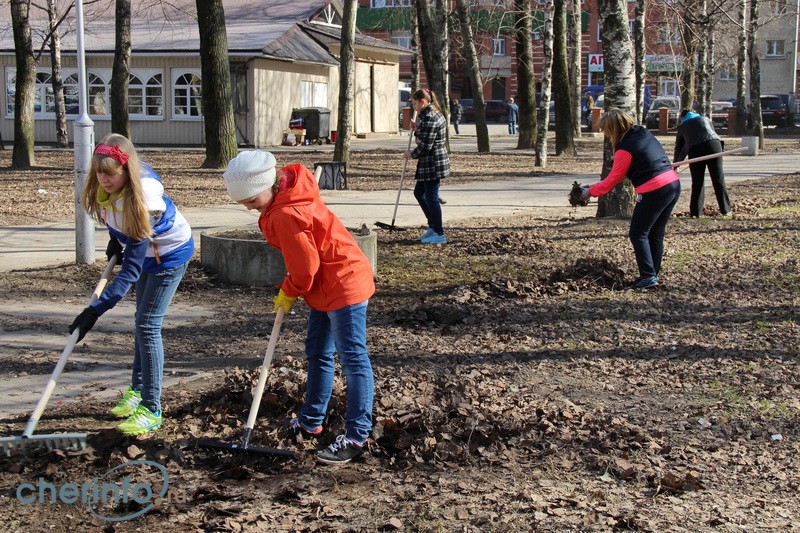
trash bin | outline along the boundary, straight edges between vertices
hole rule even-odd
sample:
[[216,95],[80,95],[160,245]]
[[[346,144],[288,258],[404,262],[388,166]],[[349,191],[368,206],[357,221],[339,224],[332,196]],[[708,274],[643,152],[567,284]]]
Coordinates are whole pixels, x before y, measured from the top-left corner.
[[320,189],[347,189],[346,176],[346,162],[334,161],[332,162],[318,162],[314,163],[314,170],[316,171],[317,167],[323,167],[318,184]]
[[302,118],[304,122],[304,126],[306,130],[306,140],[312,143],[322,144],[323,139],[330,144],[330,109],[322,107],[308,107],[306,108],[296,108],[292,110],[291,120]]

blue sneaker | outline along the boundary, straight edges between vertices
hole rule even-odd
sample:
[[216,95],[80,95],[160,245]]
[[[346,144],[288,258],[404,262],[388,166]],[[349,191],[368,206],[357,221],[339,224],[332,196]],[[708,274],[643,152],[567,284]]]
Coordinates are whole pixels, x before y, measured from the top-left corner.
[[658,285],[658,280],[657,276],[653,276],[649,277],[641,277],[629,287],[632,289],[645,289],[653,287]]
[[439,235],[435,233],[429,237],[425,237],[421,239],[421,242],[425,244],[445,244],[448,242],[445,234]]
[[420,235],[420,239],[424,241],[426,239],[436,234],[434,230],[433,229],[429,227],[425,232]]

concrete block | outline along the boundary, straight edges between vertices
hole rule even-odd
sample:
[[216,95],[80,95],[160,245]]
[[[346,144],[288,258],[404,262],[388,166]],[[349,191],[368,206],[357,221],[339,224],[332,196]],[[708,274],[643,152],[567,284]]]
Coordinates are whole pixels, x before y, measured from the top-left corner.
[[[281,253],[266,242],[256,225],[248,226],[215,228],[201,232],[201,264],[213,272],[223,281],[227,283],[255,286],[275,286],[281,284],[286,274],[286,268]],[[356,241],[371,263],[373,274],[377,274],[377,233],[371,232],[366,235],[353,234]]]
[[742,155],[751,156],[758,156],[758,150],[759,138],[756,136],[742,136],[742,147],[747,149],[747,151],[742,153]]

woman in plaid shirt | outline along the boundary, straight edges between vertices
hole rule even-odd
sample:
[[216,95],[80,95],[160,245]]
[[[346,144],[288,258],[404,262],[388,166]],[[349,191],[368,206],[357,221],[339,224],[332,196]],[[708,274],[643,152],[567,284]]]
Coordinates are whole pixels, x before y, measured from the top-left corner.
[[427,219],[428,228],[421,236],[421,242],[428,244],[443,244],[447,242],[442,223],[442,213],[439,197],[440,181],[450,175],[449,155],[445,145],[447,124],[435,95],[431,90],[419,89],[411,95],[411,103],[418,116],[415,126],[416,148],[404,152],[405,159],[418,159],[415,177],[416,183],[414,194]]

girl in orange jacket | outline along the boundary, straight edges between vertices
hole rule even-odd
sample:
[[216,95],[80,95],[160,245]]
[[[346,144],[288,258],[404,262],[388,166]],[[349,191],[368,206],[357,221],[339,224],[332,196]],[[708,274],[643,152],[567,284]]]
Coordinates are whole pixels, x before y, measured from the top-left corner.
[[328,464],[346,463],[362,454],[372,427],[373,375],[366,342],[366,316],[368,301],[375,291],[371,265],[351,234],[322,201],[315,175],[301,165],[290,165],[276,171],[276,163],[272,153],[254,150],[241,153],[229,163],[223,176],[230,197],[248,208],[260,211],[259,226],[268,243],[281,252],[288,272],[274,301],[274,312],[282,307],[287,314],[298,297],[302,296],[310,308],[305,350],[308,361],[306,395],[299,416],[290,422],[289,432],[310,437],[321,435],[334,380],[334,352],[338,353],[347,387],[347,406],[345,432],[326,448],[314,453],[317,460]]

